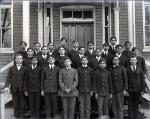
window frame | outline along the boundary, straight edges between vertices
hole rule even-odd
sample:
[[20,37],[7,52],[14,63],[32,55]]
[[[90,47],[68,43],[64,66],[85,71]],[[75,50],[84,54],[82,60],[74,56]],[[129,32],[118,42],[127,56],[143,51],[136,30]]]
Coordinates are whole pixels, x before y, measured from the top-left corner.
[[[0,9],[5,8],[9,8],[11,11],[11,27],[10,25],[11,33],[11,47],[10,48],[6,48],[0,47],[0,53],[14,53],[13,46],[13,2],[11,2],[11,5],[0,5]],[[2,29],[1,26],[0,29]],[[1,37],[0,39],[1,41]]]
[[145,44],[146,42],[146,40],[145,37],[146,39],[145,34],[146,36],[145,31],[145,25],[146,27],[145,22],[145,7],[148,6],[150,7],[150,2],[144,2],[143,0],[143,44],[144,48],[143,51],[146,52],[150,52],[150,46],[146,46]]

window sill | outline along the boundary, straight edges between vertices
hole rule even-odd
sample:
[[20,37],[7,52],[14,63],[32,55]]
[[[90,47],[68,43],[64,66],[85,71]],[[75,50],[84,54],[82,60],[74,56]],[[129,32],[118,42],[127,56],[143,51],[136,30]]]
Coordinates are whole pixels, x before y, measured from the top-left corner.
[[150,52],[150,48],[145,48],[144,47],[143,52]]
[[0,48],[0,53],[14,53],[14,50],[10,48]]

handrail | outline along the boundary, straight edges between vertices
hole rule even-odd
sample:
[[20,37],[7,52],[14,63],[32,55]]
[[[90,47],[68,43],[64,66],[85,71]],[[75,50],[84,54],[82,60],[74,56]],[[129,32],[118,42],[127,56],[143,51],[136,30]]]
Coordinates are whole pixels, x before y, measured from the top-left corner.
[[10,67],[14,65],[14,61],[11,61],[11,62],[7,64],[0,69],[0,73],[4,72],[5,71],[10,68]]

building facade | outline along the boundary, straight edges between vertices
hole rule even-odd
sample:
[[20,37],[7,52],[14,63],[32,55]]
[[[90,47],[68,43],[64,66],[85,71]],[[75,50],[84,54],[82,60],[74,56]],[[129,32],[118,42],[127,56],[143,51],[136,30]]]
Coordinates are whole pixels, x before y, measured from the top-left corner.
[[118,43],[124,44],[124,42],[128,40],[132,42],[132,46],[136,46],[140,48],[143,56],[148,61],[150,57],[150,2],[144,1],[106,1],[108,2],[93,0],[89,0],[85,1],[83,0],[79,1],[75,0],[61,0],[56,2],[52,1],[25,1],[19,2],[21,1],[2,2],[0,6],[0,25],[1,23],[0,32],[0,66],[1,70],[0,77],[2,82],[5,81],[5,77],[9,67],[12,65],[13,56],[14,52],[19,51],[19,42],[24,41],[28,43],[28,47],[32,47],[35,42],[39,42],[43,45],[45,45],[49,42],[54,42],[56,48],[58,45],[61,37],[66,37],[68,40],[68,48],[71,49],[71,44],[73,40],[77,40],[81,46],[87,47],[87,42],[92,40],[95,44],[95,48],[98,47],[102,48],[103,42],[109,42],[109,38],[116,35]]

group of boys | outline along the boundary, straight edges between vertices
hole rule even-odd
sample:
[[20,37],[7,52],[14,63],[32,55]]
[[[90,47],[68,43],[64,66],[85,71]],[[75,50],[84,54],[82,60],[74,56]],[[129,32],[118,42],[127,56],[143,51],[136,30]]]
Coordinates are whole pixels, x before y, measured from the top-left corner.
[[[54,50],[54,43],[48,43],[48,45],[41,48],[41,44],[37,42],[34,44],[34,48],[28,48],[26,52],[27,43],[23,42],[20,43],[21,48],[15,55],[14,64],[9,70],[5,85],[5,91],[9,93],[9,86],[11,91],[14,109],[14,116],[17,117],[23,116],[24,112],[24,105],[25,100],[24,95],[28,96],[29,102],[29,111],[31,112],[31,116],[38,117],[41,105],[40,102],[41,94],[45,96],[46,114],[46,118],[57,118],[59,111],[59,106],[62,105],[63,109],[63,119],[74,119],[75,107],[77,98],[79,102],[79,111],[80,119],[90,119],[91,111],[91,97],[93,97],[97,100],[98,112],[98,118],[100,119],[104,116],[109,117],[109,104],[110,98],[112,101],[112,111],[115,119],[123,119],[123,114],[124,96],[128,96],[128,112],[130,119],[139,119],[139,110],[140,96],[143,95],[145,87],[144,76],[146,74],[145,59],[139,55],[139,48],[135,47],[131,49],[131,42],[126,41],[123,47],[121,44],[117,44],[117,40],[116,37],[110,37],[110,44],[107,43],[103,44],[103,49],[98,48],[94,51],[94,44],[91,40],[87,44],[87,50],[85,50],[85,47],[79,47],[78,41],[73,41],[72,43],[73,47],[70,51],[66,48],[67,40],[65,37],[60,40],[60,46]],[[61,104],[59,98],[58,100],[58,96],[61,97]]]

